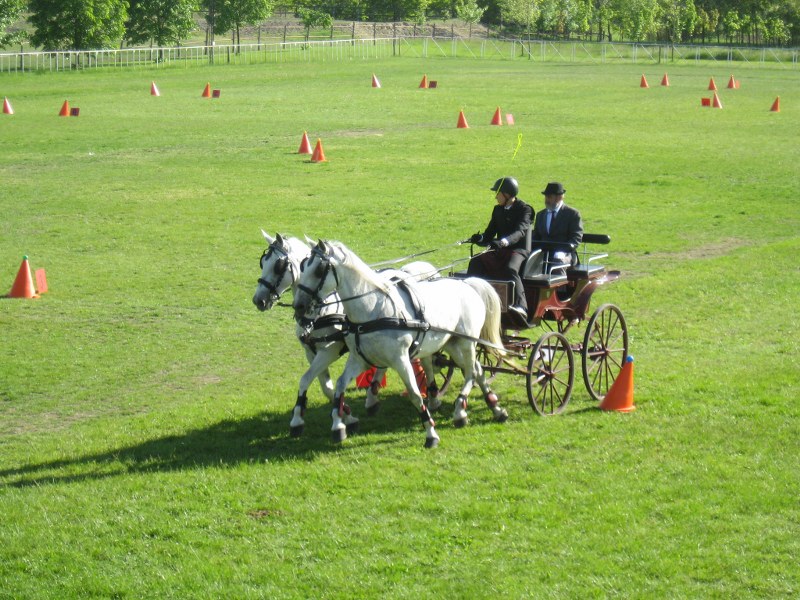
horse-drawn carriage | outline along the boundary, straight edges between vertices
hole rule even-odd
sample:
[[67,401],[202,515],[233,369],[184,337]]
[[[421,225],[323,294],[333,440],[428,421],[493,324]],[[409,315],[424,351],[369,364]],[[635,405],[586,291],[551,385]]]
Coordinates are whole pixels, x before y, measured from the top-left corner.
[[[458,366],[465,381],[454,404],[453,423],[457,428],[467,423],[467,396],[477,383],[496,422],[506,421],[508,414],[490,388],[490,381],[499,373],[525,376],[529,403],[541,415],[561,413],[569,401],[575,377],[575,353],[581,355],[583,376],[589,395],[600,401],[616,378],[628,353],[628,331],[623,315],[617,306],[605,303],[592,313],[581,341],[571,342],[566,335],[586,317],[592,295],[596,288],[620,277],[617,271],[608,271],[597,262],[607,254],[588,251],[587,245],[609,243],[608,236],[585,234],[577,267],[553,262],[546,244],[530,253],[520,272],[529,308],[527,319],[507,310],[512,281],[478,279],[452,270],[449,277],[426,278],[412,269],[392,276],[377,273],[342,244],[321,241],[302,257],[297,244],[265,236],[271,243],[261,260],[262,274],[253,302],[262,310],[268,309],[289,287],[293,287],[298,336],[307,353],[310,369],[303,375],[290,426],[293,436],[303,431],[307,387],[318,376],[324,392],[332,402],[333,440],[342,441],[359,423],[344,400],[345,387],[366,367],[392,368],[400,375],[426,429],[426,448],[440,443],[431,412],[437,410]],[[333,390],[327,370],[328,365],[349,349],[347,363]],[[411,361],[418,357],[426,374],[427,398],[422,398]],[[547,330],[534,341],[520,333],[539,326]],[[373,387],[367,397],[368,412],[377,406],[377,387]]]
[[[608,271],[600,262],[608,253],[592,251],[593,246],[609,244],[610,239],[608,235],[584,234],[576,266],[555,259],[557,245],[546,242],[537,242],[538,248],[532,249],[520,272],[529,310],[527,320],[507,308],[513,295],[513,281],[496,279],[490,281],[500,297],[502,309],[503,345],[517,360],[498,357],[479,349],[478,355],[484,368],[492,377],[499,373],[525,377],[529,404],[540,415],[558,414],[563,411],[570,399],[575,377],[575,353],[580,356],[583,379],[588,392],[593,399],[601,401],[617,377],[628,354],[629,344],[627,325],[621,310],[615,304],[602,304],[590,315],[582,339],[572,342],[568,338],[574,327],[586,319],[593,293],[598,287],[616,280],[620,275],[618,271]],[[437,363],[445,378],[451,370],[446,357],[439,356]],[[536,327],[546,331],[535,340],[521,333]],[[452,277],[466,277],[466,272],[451,272]],[[528,360],[524,369],[516,362],[520,359]]]

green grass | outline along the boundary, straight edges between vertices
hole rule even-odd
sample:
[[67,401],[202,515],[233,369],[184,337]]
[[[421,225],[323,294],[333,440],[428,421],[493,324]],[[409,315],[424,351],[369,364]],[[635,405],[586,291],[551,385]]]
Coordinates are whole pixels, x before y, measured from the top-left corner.
[[[0,95],[10,98],[16,115],[1,115],[0,284],[10,287],[24,253],[47,274],[50,291],[37,300],[0,300],[0,533],[0,597],[25,598],[644,597],[792,597],[800,593],[800,578],[791,566],[798,551],[798,277],[798,144],[800,80],[785,71],[764,69],[739,74],[740,90],[720,89],[723,110],[700,108],[711,75],[723,86],[730,73],[691,67],[669,68],[670,88],[656,85],[664,71],[647,69],[651,89],[639,89],[641,67],[543,64],[524,62],[390,59],[386,61],[0,76]],[[519,178],[522,197],[538,208],[546,181],[561,180],[569,202],[582,210],[587,231],[611,234],[607,266],[624,274],[618,282],[598,290],[593,304],[618,303],[628,319],[635,365],[635,413],[597,412],[579,380],[566,414],[544,420],[528,408],[523,380],[499,376],[494,386],[512,417],[498,426],[475,397],[470,428],[453,430],[448,409],[437,417],[442,445],[426,452],[417,416],[391,373],[380,416],[364,418],[361,391],[349,394],[364,431],[337,448],[328,441],[329,411],[317,386],[311,389],[306,431],[301,440],[288,437],[288,415],[304,365],[288,309],[259,314],[251,303],[263,242],[258,229],[342,240],[370,263],[440,246],[432,261],[442,265],[465,255],[453,243],[485,225],[492,203],[491,182],[506,174]],[[314,164],[296,153],[303,131],[323,140],[328,163]],[[515,127],[488,125],[497,106],[515,116]],[[65,99],[82,110],[78,119],[56,116]],[[205,82],[222,91],[220,99],[200,98]],[[440,83],[436,90],[417,89],[423,73]],[[462,108],[471,129],[455,128]],[[163,96],[149,96],[150,81],[156,80]],[[370,88],[372,72],[381,79],[382,89]],[[768,112],[779,94],[782,112]]]

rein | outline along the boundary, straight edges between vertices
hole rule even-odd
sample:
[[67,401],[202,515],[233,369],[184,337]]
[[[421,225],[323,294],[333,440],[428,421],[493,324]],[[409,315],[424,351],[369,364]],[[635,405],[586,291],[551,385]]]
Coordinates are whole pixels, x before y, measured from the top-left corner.
[[455,245],[461,245],[464,241],[459,241],[452,244],[448,244],[440,247],[411,254],[404,257],[382,261],[368,265],[372,268],[396,264],[425,255],[440,251]]

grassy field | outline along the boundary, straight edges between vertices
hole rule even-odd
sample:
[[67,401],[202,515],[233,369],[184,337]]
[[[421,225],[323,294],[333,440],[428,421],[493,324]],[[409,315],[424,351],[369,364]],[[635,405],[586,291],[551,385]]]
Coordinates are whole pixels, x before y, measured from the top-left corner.
[[[0,598],[376,598],[797,597],[800,581],[794,561],[799,551],[798,275],[800,80],[793,72],[763,69],[736,73],[741,89],[725,89],[730,73],[694,67],[669,68],[670,87],[658,86],[663,70],[647,69],[650,89],[638,87],[643,67],[401,59],[388,60],[36,75],[0,75],[0,94],[11,101],[15,115],[0,114],[0,284],[10,288],[23,255],[46,272],[50,291],[37,300],[0,299]],[[330,413],[317,386],[310,389],[306,433],[298,440],[288,436],[289,413],[304,364],[287,308],[261,314],[251,305],[263,243],[259,230],[342,240],[370,263],[436,247],[443,250],[427,257],[440,266],[465,256],[454,244],[486,224],[493,202],[490,184],[504,174],[519,178],[522,198],[539,208],[545,182],[561,180],[590,232],[611,234],[607,267],[622,270],[621,280],[596,292],[594,303],[613,302],[627,315],[635,364],[635,413],[598,412],[579,383],[565,415],[539,419],[527,405],[524,380],[500,376],[494,386],[512,418],[498,426],[476,398],[468,429],[453,430],[447,408],[437,418],[441,447],[425,452],[419,419],[391,373],[380,415],[366,419],[359,390],[349,393],[363,431],[337,447],[329,442]],[[322,140],[328,162],[315,164],[297,153],[303,131]],[[723,109],[700,108],[711,76],[718,82]],[[496,107],[516,118],[514,127],[489,125]],[[81,110],[78,118],[57,117],[64,100]],[[218,99],[200,98],[206,82],[222,92]],[[435,90],[417,89],[423,74],[439,82]],[[455,128],[462,108],[471,128]],[[768,111],[778,95],[782,112]],[[162,96],[148,94],[155,79]],[[373,72],[384,87],[370,88]]]

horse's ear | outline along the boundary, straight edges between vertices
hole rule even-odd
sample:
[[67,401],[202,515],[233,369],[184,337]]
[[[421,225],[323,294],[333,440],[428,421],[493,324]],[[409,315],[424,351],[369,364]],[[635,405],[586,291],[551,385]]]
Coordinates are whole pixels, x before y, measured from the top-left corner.
[[311,250],[312,249],[315,247],[315,242],[305,234],[304,235],[305,241]]
[[262,229],[261,230],[262,236],[263,236],[268,243],[268,244],[272,244],[275,240],[266,232]]
[[284,241],[282,236],[278,233],[276,233],[276,240],[278,247],[283,248],[284,246]]

